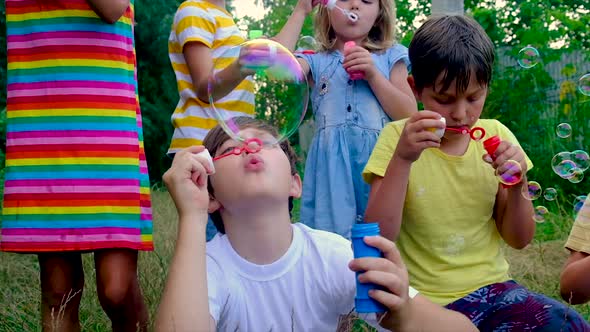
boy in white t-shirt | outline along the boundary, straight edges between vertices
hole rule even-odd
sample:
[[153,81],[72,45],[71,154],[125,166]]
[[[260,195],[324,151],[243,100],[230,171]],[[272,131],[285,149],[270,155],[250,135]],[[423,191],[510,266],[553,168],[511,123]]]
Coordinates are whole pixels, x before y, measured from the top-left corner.
[[[390,309],[380,320],[381,326],[394,331],[477,331],[465,316],[445,309],[429,301],[409,287],[407,272],[394,243],[381,237],[366,237],[364,242],[381,250],[386,258],[368,258],[354,259],[350,242],[338,235],[312,229],[302,224],[291,224],[290,213],[293,197],[300,197],[301,181],[295,166],[296,156],[287,141],[277,145],[265,145],[257,151],[256,142],[272,141],[277,134],[273,128],[255,119],[243,117],[235,119],[247,144],[235,142],[218,125],[204,139],[205,146],[216,160],[214,166],[195,155],[205,147],[191,147],[176,154],[172,167],[164,174],[164,180],[176,205],[179,216],[178,238],[165,289],[157,316],[155,328],[159,331],[313,331],[335,331],[340,317],[353,311],[356,285],[354,271],[367,271],[359,275],[359,282],[372,282],[384,288],[369,295]],[[205,229],[209,212],[220,233],[210,243],[205,243]]]

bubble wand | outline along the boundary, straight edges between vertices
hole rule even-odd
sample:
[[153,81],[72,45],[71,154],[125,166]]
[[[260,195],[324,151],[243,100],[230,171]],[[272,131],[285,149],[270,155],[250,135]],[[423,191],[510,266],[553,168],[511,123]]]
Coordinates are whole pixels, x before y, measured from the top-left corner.
[[336,5],[337,1],[338,0],[322,0],[322,3],[327,9],[332,10],[336,8],[337,9],[341,11],[349,20],[353,22],[357,22],[359,18],[357,14],[342,8]]
[[[485,129],[481,127],[476,127],[470,128],[465,126],[460,128],[446,127],[445,130],[457,132],[463,135],[469,135],[469,137],[475,141],[480,141],[485,137],[486,133]],[[500,144],[501,140],[497,134],[483,141],[483,147],[493,160],[495,160],[494,153]],[[516,166],[509,165],[508,171],[511,173],[509,174],[519,178],[523,170],[518,170]],[[511,184],[501,182],[502,188],[507,188],[512,186],[516,184],[521,181]],[[444,134],[444,130],[437,130],[436,133],[440,138]],[[445,122],[444,118],[441,118],[441,121]],[[499,176],[497,169],[496,171],[496,175]],[[440,132],[442,131],[442,135]]]

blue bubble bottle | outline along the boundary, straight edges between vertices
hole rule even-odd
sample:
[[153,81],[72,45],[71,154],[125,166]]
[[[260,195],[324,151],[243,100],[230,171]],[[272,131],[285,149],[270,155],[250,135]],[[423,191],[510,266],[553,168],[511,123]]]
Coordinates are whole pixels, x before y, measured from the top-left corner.
[[[379,223],[357,223],[352,226],[351,236],[354,254],[354,258],[371,257],[383,257],[383,253],[377,248],[368,245],[362,240],[366,236],[375,236],[380,234]],[[385,306],[370,297],[368,294],[370,289],[381,289],[381,287],[372,283],[360,283],[358,280],[358,275],[363,272],[356,272],[356,288],[355,305],[357,313],[382,313],[388,310]]]

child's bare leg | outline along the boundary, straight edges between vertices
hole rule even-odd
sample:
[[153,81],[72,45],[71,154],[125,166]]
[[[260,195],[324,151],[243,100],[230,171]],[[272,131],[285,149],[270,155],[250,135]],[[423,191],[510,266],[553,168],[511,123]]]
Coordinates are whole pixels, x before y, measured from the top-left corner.
[[138,254],[136,250],[124,249],[110,249],[95,251],[95,263],[97,274],[97,290],[100,303],[112,323],[112,328],[114,332],[125,331],[147,331],[148,319],[148,313],[140,289],[137,274],[137,264]]
[[47,332],[60,331],[80,331],[79,317],[78,314],[82,291],[84,284],[84,275],[80,253],[44,253],[38,255],[40,270],[41,293],[42,299],[41,304],[42,326],[42,330]]

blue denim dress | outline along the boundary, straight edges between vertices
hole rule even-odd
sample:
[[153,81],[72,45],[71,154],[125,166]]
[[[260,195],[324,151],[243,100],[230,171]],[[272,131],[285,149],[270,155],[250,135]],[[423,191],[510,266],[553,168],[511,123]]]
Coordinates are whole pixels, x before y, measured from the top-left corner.
[[[363,80],[352,81],[342,65],[343,55],[339,50],[327,53],[307,54],[298,55],[309,64],[314,83],[311,94],[311,100],[316,128],[307,158],[304,177],[300,216],[301,222],[313,228],[334,232],[350,239],[351,226],[356,222],[363,220],[370,188],[363,180],[361,174],[369,158],[381,130],[390,119],[373,93],[367,81]],[[391,69],[400,59],[409,67],[407,48],[401,45],[395,45],[384,52],[372,54],[374,64],[388,80]]]

